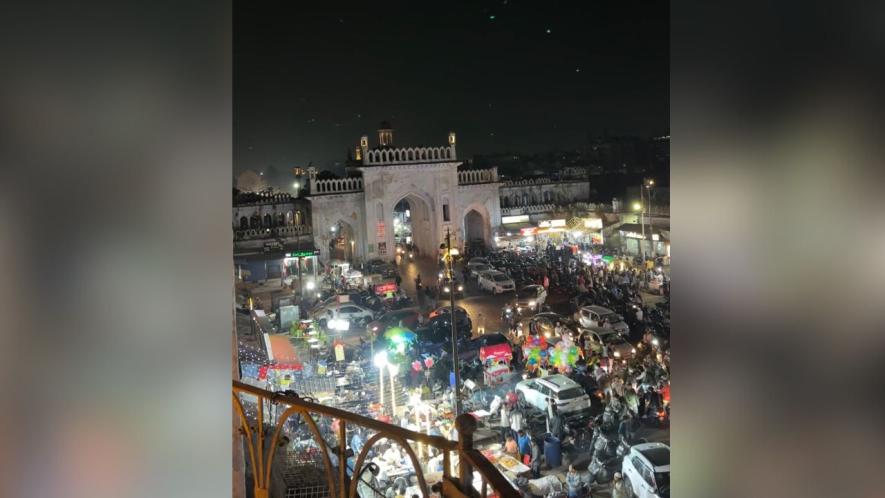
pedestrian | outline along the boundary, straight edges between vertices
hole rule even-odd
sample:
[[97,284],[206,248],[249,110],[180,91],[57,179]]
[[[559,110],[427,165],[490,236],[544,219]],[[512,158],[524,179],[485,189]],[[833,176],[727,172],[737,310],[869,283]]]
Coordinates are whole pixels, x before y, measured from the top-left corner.
[[518,460],[519,458],[519,449],[516,441],[509,433],[506,437],[504,447],[504,451]]
[[552,410],[552,416],[549,423],[549,430],[552,435],[561,441],[563,438],[563,425],[562,418],[558,411],[555,405]]
[[518,433],[524,429],[524,416],[520,409],[516,407],[510,414],[510,426],[515,437],[518,439]]
[[402,280],[401,276],[398,273],[395,278],[395,280],[397,288],[399,288],[401,284]]
[[507,403],[501,403],[500,410],[500,420],[499,425],[501,433],[502,438],[506,441],[506,437],[511,434],[511,430],[510,411]]
[[629,498],[630,494],[627,489],[621,473],[616,471],[612,483],[611,498]]
[[416,291],[417,291],[421,289],[422,281],[420,273],[418,273],[415,279]]
[[536,479],[540,477],[541,456],[541,452],[538,443],[535,438],[531,438],[531,461],[530,465],[533,477]]
[[573,465],[569,465],[569,469],[566,477],[566,481],[568,488],[568,498],[579,498],[581,489],[581,479]]
[[516,441],[520,456],[523,463],[527,463],[531,460],[525,457],[530,457],[531,449],[531,437],[521,428],[517,433]]

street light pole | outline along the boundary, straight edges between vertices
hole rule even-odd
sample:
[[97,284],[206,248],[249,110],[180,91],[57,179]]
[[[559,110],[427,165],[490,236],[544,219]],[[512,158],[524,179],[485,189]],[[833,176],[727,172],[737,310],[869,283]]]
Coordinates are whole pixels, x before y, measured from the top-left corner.
[[[455,380],[454,393],[454,413],[456,418],[461,412],[460,387],[461,383],[460,378],[460,364],[458,352],[458,344],[457,337],[454,289],[450,293],[450,312],[451,330],[452,352],[453,367]],[[453,280],[454,272],[453,260],[451,252],[451,238],[450,229],[447,228],[446,235],[446,239],[449,270],[449,280]]]
[[640,247],[640,255],[642,259],[643,270],[644,270],[645,260],[644,244],[645,240],[645,228],[644,205],[643,194],[644,188],[644,184],[640,188],[640,206],[639,213],[641,228],[642,239],[639,245]]

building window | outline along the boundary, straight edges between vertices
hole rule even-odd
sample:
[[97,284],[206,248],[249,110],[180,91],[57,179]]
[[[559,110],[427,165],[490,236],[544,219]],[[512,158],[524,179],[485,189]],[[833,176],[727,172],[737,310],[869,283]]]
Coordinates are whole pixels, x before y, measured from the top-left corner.
[[443,221],[445,222],[449,222],[450,220],[449,204],[447,203],[443,205]]
[[249,226],[249,222],[247,217],[244,216],[240,218],[240,228],[243,229],[247,229]]

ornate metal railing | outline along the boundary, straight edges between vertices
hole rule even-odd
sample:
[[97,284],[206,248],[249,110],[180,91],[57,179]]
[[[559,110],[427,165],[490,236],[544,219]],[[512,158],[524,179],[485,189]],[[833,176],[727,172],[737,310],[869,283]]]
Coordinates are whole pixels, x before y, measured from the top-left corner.
[[[364,470],[368,453],[377,442],[386,439],[397,444],[407,453],[416,474],[417,484],[425,498],[430,495],[421,464],[409,442],[438,449],[442,456],[442,495],[448,497],[486,497],[491,490],[500,498],[519,498],[520,494],[494,465],[473,447],[473,435],[477,427],[476,419],[465,413],[455,419],[458,441],[416,432],[336,408],[319,404],[295,395],[271,392],[233,380],[233,403],[241,423],[240,432],[245,439],[249,463],[252,471],[254,498],[268,498],[275,455],[281,446],[283,427],[290,418],[296,414],[304,421],[321,451],[329,497],[342,498],[356,498],[358,485]],[[337,438],[339,442],[336,448],[329,448],[314,418],[318,415],[337,420]],[[347,427],[359,426],[375,432],[356,454],[347,442]],[[256,415],[250,420],[243,403],[246,397],[255,399]],[[268,423],[265,410],[286,406],[280,415]],[[351,456],[356,456],[349,487],[347,483],[347,460]],[[474,469],[481,478],[481,488],[478,492],[474,487]],[[453,477],[452,453],[458,457],[457,478]],[[337,476],[331,460],[330,455],[337,456]]]

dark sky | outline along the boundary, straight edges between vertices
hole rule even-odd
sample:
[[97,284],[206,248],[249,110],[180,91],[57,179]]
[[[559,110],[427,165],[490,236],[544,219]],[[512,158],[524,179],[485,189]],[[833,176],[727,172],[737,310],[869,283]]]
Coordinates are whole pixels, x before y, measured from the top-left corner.
[[335,166],[365,133],[375,145],[379,121],[388,120],[393,124],[395,143],[403,145],[444,145],[449,130],[458,132],[459,157],[493,152],[538,152],[583,146],[591,133],[651,135],[669,133],[669,3],[664,1],[582,0],[571,2],[512,0],[462,2],[396,1],[349,3],[314,1],[260,2],[235,1],[234,20],[234,173],[247,169],[267,170],[270,165],[281,171],[310,162],[323,169]]

